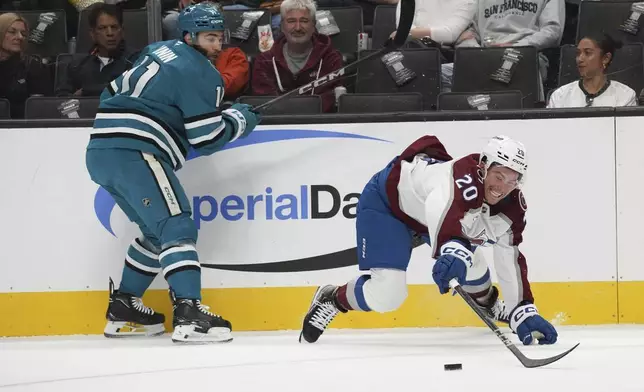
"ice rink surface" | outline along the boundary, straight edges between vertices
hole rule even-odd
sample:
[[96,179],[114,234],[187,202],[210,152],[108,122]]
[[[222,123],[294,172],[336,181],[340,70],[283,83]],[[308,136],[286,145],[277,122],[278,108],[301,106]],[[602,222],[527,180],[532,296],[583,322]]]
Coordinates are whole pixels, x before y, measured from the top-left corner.
[[[555,355],[580,342],[580,346],[567,357],[544,368],[525,369],[488,328],[446,328],[375,330],[330,330],[314,345],[298,344],[296,331],[268,333],[236,333],[234,341],[228,344],[185,346],[173,344],[168,336],[131,340],[109,340],[100,336],[17,338],[0,339],[0,391],[24,392],[39,391],[55,392],[116,391],[239,391],[284,392],[341,391],[458,391],[567,392],[644,391],[644,326],[559,327],[560,341],[554,346],[518,346],[527,356],[537,358]],[[463,363],[461,371],[444,371],[445,363]]]

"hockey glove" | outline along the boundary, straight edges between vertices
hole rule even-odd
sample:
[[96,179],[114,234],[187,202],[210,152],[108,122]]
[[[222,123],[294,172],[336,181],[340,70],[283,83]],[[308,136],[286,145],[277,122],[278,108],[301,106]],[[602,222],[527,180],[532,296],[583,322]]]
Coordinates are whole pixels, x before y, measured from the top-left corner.
[[261,116],[259,113],[252,111],[252,106],[247,104],[235,103],[228,109],[222,110],[222,116],[228,123],[232,124],[234,129],[233,136],[230,141],[232,142],[238,138],[245,138],[250,134],[261,121]]
[[449,281],[455,277],[460,284],[466,280],[467,268],[471,267],[473,262],[473,254],[469,248],[459,241],[454,240],[444,244],[440,250],[441,254],[437,259],[433,267],[432,274],[434,280],[438,287],[441,294],[449,293],[450,288]]
[[535,305],[529,303],[517,306],[510,315],[510,327],[518,336],[524,345],[529,345],[533,343],[533,339],[536,338],[539,344],[554,344],[557,340],[558,335],[552,324],[539,315]]

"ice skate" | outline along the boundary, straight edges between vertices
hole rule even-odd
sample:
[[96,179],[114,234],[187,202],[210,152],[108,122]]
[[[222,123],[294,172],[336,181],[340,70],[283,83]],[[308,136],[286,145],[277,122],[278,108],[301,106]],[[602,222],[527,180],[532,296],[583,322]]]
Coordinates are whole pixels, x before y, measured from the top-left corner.
[[487,314],[490,319],[496,322],[500,322],[504,323],[509,324],[509,313],[507,309],[503,300],[499,299],[499,292],[496,286],[492,286],[492,292],[489,297],[486,304],[481,304],[476,301],[480,306]]
[[106,314],[107,324],[104,330],[104,336],[111,338],[118,337],[149,336],[153,336],[162,335],[165,331],[164,325],[165,317],[162,313],[157,313],[152,309],[145,306],[140,298],[115,290],[113,281],[110,278],[109,285],[110,296],[108,308]]
[[338,288],[337,286],[327,285],[317,289],[310,307],[304,319],[299,341],[302,342],[315,343],[338,313],[346,313],[347,311],[341,308],[337,303],[335,299],[335,294]]
[[222,343],[229,342],[233,340],[231,333],[232,328],[231,323],[220,316],[210,312],[208,306],[201,304],[200,300],[192,299],[176,299],[171,290],[170,295],[173,305],[173,323],[174,331],[172,335],[173,342],[178,343]]

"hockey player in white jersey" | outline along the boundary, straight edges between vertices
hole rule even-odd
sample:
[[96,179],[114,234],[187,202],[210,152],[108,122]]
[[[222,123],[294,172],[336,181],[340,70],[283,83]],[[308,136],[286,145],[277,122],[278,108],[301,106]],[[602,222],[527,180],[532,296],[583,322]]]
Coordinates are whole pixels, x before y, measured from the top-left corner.
[[[342,286],[325,285],[318,288],[303,322],[300,342],[315,343],[337,314],[352,311],[390,312],[401,306],[407,295],[406,272],[410,260],[414,235],[421,236],[433,249],[435,261],[432,276],[441,294],[450,292],[449,281],[454,277],[494,321],[506,322],[524,344],[531,344],[536,336],[539,344],[554,344],[558,335],[553,326],[538,313],[527,277],[527,267],[525,257],[518,248],[522,241],[527,206],[521,190],[528,168],[526,150],[521,143],[504,136],[493,137],[480,154],[471,154],[454,160],[435,136],[423,136],[372,177],[361,194],[357,208],[357,249],[360,271],[366,271]],[[496,270],[504,300],[499,299],[499,290],[492,285],[489,268],[477,247],[492,246]]]

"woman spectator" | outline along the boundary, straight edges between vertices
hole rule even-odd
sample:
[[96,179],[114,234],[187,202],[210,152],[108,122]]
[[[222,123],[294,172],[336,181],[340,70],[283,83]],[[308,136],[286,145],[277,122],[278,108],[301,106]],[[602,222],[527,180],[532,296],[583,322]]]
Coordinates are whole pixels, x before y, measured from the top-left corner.
[[28,35],[28,23],[16,13],[5,13],[0,16],[0,76],[0,98],[6,98],[10,102],[12,118],[24,118],[24,105],[27,98],[34,95],[51,95],[53,86],[49,72],[37,56],[30,56],[24,53]]
[[635,90],[619,82],[609,79],[606,71],[615,56],[615,51],[623,45],[606,34],[597,37],[587,36],[581,39],[577,47],[576,61],[580,76],[580,80],[561,86],[552,93],[547,108],[592,107],[608,107],[637,106],[637,100]]

